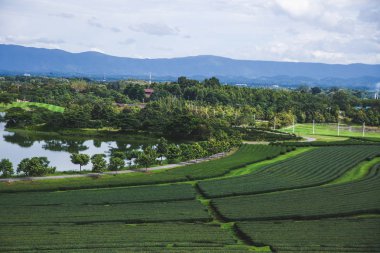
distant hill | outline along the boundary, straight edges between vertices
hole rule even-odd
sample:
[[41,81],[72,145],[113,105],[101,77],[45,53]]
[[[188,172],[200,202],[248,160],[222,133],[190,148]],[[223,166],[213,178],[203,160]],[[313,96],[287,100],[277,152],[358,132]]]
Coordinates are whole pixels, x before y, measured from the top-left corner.
[[112,78],[141,77],[145,79],[150,71],[155,80],[172,80],[180,76],[185,76],[198,79],[215,76],[226,82],[238,82],[262,84],[275,84],[294,85],[305,84],[327,86],[327,85],[362,86],[370,87],[380,81],[380,65],[358,64],[343,65],[339,64],[305,63],[246,60],[238,60],[222,57],[206,55],[174,58],[142,59],[112,56],[96,52],[71,53],[61,50],[25,47],[14,45],[0,45],[0,74],[13,75],[27,73],[34,75],[69,76],[103,77]]

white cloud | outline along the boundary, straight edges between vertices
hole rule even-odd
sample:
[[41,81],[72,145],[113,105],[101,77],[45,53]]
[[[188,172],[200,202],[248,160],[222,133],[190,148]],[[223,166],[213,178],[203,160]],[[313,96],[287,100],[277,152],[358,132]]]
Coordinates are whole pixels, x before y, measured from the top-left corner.
[[66,13],[60,12],[62,13],[50,14],[50,16],[60,17],[61,18],[70,19],[75,17],[75,15],[70,13]]
[[179,28],[175,27],[175,28],[169,26],[165,24],[155,23],[140,23],[142,24],[128,26],[132,31],[145,33],[150,35],[159,36],[174,35],[178,35],[180,31],[179,32]]
[[150,58],[210,54],[243,59],[305,61],[335,63],[350,63],[355,62],[380,63],[380,7],[378,0],[217,0],[183,0],[179,1],[159,0],[138,1],[134,0],[89,0],[77,1],[71,0],[59,1],[37,0],[0,0],[0,43],[16,44],[39,47],[58,48],[74,52],[87,51],[92,48],[98,51],[120,56]]
[[135,39],[129,38],[130,39],[126,39],[124,40],[119,42],[120,44],[125,45],[130,45],[135,43],[137,41]]

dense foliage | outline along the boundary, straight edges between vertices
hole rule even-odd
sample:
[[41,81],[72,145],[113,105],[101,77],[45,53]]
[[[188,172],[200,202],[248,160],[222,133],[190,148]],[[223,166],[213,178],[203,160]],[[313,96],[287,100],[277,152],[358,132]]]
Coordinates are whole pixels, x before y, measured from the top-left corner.
[[8,177],[14,174],[13,166],[12,161],[11,163],[9,159],[4,159],[0,160],[0,172],[2,177]]
[[21,161],[18,165],[17,169],[17,173],[22,173],[27,176],[42,176],[50,173],[54,173],[56,169],[55,167],[50,167],[49,164],[50,163],[46,157],[33,157],[31,158],[26,158]]
[[86,128],[117,127],[125,131],[134,130],[164,133],[166,136],[187,139],[207,139],[221,129],[229,134],[234,126],[253,126],[258,124],[257,120],[265,120],[264,127],[273,127],[278,128],[292,123],[294,118],[296,122],[337,122],[339,116],[344,121],[362,124],[363,121],[368,125],[379,125],[380,114],[379,110],[380,106],[379,100],[361,99],[358,92],[333,88],[316,92],[304,88],[295,90],[255,88],[248,88],[225,85],[221,85],[216,78],[205,79],[204,83],[180,77],[177,82],[167,83],[154,83],[149,86],[155,91],[150,97],[145,96],[144,89],[147,85],[137,81],[94,82],[88,80],[43,78],[7,77],[0,80],[0,102],[8,103],[18,99],[57,105],[66,107],[62,115],[43,108],[15,109],[7,111],[8,126],[14,127],[46,123],[49,128]]

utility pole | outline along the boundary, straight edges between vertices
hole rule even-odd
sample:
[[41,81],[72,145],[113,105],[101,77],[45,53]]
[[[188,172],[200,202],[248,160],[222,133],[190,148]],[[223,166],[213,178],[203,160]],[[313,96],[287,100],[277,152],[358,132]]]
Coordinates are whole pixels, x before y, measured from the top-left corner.
[[292,132],[295,133],[295,117],[293,117],[293,123],[292,128]]
[[277,117],[274,117],[273,130],[275,130],[276,118]]
[[366,136],[365,135],[365,122],[363,122],[362,133],[362,137]]
[[315,134],[315,120],[313,118],[313,125],[312,130],[313,128],[313,134]]
[[340,136],[340,126],[339,117],[338,119],[337,132],[338,136]]

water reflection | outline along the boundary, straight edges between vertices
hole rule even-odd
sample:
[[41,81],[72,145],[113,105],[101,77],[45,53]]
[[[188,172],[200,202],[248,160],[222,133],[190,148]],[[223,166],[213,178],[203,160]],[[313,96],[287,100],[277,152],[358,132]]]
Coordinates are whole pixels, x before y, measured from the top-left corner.
[[[141,138],[137,139],[133,137],[115,141],[109,138],[91,139],[80,137],[64,137],[57,135],[50,135],[38,133],[12,132],[8,131],[4,128],[5,124],[4,122],[0,122],[0,142],[0,159],[7,158],[11,160],[15,169],[20,161],[25,158],[29,158],[35,156],[46,156],[52,164],[50,165],[57,167],[57,171],[79,170],[78,166],[71,163],[70,158],[70,154],[76,152],[87,154],[91,156],[94,154],[102,153],[106,154],[108,160],[112,152],[119,151],[125,152],[129,149],[141,149],[143,146],[156,144],[157,140],[150,138]],[[90,170],[92,166],[91,163],[89,165],[82,167],[84,169]]]

